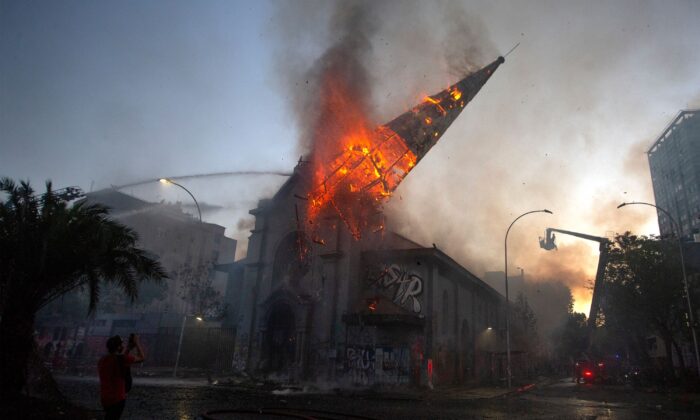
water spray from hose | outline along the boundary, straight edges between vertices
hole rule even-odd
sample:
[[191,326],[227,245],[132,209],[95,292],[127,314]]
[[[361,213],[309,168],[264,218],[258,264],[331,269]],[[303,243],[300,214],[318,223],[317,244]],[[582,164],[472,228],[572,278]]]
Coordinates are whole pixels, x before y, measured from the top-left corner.
[[[247,170],[245,171],[238,171],[216,172],[201,174],[174,176],[167,177],[167,179],[178,180],[182,180],[204,178],[230,176],[282,176],[287,177],[292,175],[292,172],[276,171],[263,171]],[[127,184],[116,186],[113,185],[112,188],[117,190],[125,188],[143,185],[158,182],[162,177],[156,178],[143,180]]]

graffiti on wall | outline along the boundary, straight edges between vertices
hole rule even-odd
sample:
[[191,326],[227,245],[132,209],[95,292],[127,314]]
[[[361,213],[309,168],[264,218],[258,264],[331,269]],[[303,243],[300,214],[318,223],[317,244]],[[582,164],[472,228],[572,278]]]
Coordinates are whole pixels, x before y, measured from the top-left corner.
[[358,385],[389,384],[406,384],[410,382],[411,363],[409,347],[379,347],[363,346],[361,347],[349,347],[346,349],[347,371],[353,384]]
[[246,333],[242,333],[236,341],[232,363],[232,369],[240,371],[246,371],[246,360],[248,356],[248,345],[249,335]]
[[402,342],[394,342],[394,338],[385,334],[375,326],[350,326],[347,331],[348,344],[345,350],[342,374],[346,375],[351,382],[356,385],[393,384],[410,384],[413,360],[411,348],[406,341]]
[[387,384],[407,384],[410,380],[410,353],[408,347],[385,347],[383,348],[378,348],[376,354],[377,363],[381,363],[377,372],[379,377],[376,381]]
[[364,347],[348,347],[346,350],[346,355],[349,373],[350,373],[352,382],[359,385],[368,385],[374,383],[375,363],[375,352],[373,348],[369,346]]
[[391,298],[393,302],[407,308],[415,313],[421,313],[422,309],[421,303],[419,297],[422,293],[423,289],[423,279],[417,274],[399,266],[398,264],[393,264],[380,270],[373,275],[370,270],[367,278],[369,285],[376,287]]

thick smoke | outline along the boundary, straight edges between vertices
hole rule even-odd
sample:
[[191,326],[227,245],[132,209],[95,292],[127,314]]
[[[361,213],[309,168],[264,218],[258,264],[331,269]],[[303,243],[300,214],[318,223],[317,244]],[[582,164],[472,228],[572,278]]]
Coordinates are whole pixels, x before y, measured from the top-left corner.
[[[382,124],[417,103],[423,95],[441,90],[475,68],[481,67],[521,42],[438,143],[402,183],[387,206],[389,227],[420,243],[435,244],[477,275],[504,268],[503,242],[507,227],[517,216],[529,210],[549,208],[555,215],[533,214],[516,223],[508,238],[510,270],[519,265],[528,271],[528,279],[554,281],[571,287],[577,303],[575,310],[586,312],[598,258],[598,243],[559,234],[559,251],[540,250],[538,240],[547,226],[604,237],[630,230],[637,233],[655,233],[655,212],[641,206],[615,209],[623,201],[654,201],[645,151],[658,133],[694,93],[682,90],[696,78],[685,58],[693,55],[692,44],[675,42],[672,36],[659,32],[654,16],[661,15],[690,34],[692,20],[680,7],[669,14],[653,4],[630,16],[629,4],[599,5],[594,12],[574,2],[566,8],[524,7],[484,4],[472,6],[450,2],[308,2],[280,5],[274,25],[277,71],[300,134],[300,151],[308,154],[318,110],[314,107],[319,91],[318,69],[332,57],[343,57],[350,68],[356,69],[357,93],[374,121]],[[659,56],[669,65],[658,66]]]
[[416,1],[371,1],[333,2],[307,0],[307,1],[280,4],[272,23],[276,49],[274,53],[275,63],[281,86],[289,103],[289,109],[300,134],[300,153],[307,154],[313,150],[313,141],[317,136],[319,122],[330,124],[319,103],[324,97],[324,75],[330,73],[341,78],[350,87],[351,101],[363,107],[371,123],[379,124],[387,121],[416,103],[426,93],[440,90],[456,80],[454,74],[463,76],[496,56],[495,50],[484,36],[484,26],[476,16],[470,14],[461,6],[455,3],[428,4]]
[[[498,55],[485,26],[477,16],[455,3],[428,4],[417,2],[309,2],[293,5],[282,4],[274,22],[277,45],[276,60],[278,72],[300,135],[300,152],[306,154],[321,147],[313,142],[326,141],[328,136],[318,135],[342,129],[342,121],[333,114],[334,108],[328,105],[326,75],[331,74],[347,87],[350,102],[360,107],[373,124],[385,122],[419,101],[422,96],[439,90],[492,60]],[[423,213],[427,208],[413,204],[408,210],[402,202],[402,190],[422,201],[435,203],[436,189],[425,185],[401,189],[389,207],[391,226],[412,238],[428,243],[435,242],[477,274],[493,268],[496,253],[484,248],[477,235],[469,235],[469,230],[485,233],[496,228],[511,215],[501,204],[510,193],[507,189],[494,186],[492,179],[507,179],[508,171],[489,159],[480,159],[482,164],[470,168],[459,164],[459,160],[470,161],[480,158],[479,148],[470,148],[442,158],[449,164],[430,171],[444,176],[453,161],[457,176],[475,180],[481,185],[470,193],[454,191],[454,185],[437,192],[446,223],[441,223]],[[585,274],[579,260],[579,268],[564,269],[551,257],[530,273],[544,280],[552,280],[575,287]],[[579,250],[589,251],[585,246],[575,245],[571,248],[563,247],[559,254],[569,256],[564,263],[581,256]],[[464,214],[454,214],[454,210],[471,208],[475,198],[480,206],[465,224]],[[537,169],[540,174],[554,171],[551,161],[543,160]],[[548,191],[540,180],[529,180],[534,191]],[[511,245],[516,250],[525,242],[520,236],[514,234]],[[420,165],[408,179],[427,178]],[[551,201],[556,195],[543,194]],[[491,143],[500,148],[500,141]]]

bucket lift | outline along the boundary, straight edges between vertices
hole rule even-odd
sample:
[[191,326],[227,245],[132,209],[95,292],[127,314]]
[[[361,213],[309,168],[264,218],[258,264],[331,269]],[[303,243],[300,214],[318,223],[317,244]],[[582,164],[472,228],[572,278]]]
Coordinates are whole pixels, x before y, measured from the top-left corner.
[[595,280],[590,310],[588,320],[588,326],[591,330],[595,328],[600,307],[600,302],[602,294],[604,272],[608,261],[609,245],[612,243],[609,239],[586,234],[553,228],[547,228],[545,232],[545,237],[539,239],[541,248],[549,251],[557,248],[555,242],[555,237],[554,232],[573,236],[584,239],[598,242],[600,244],[599,248],[600,254]]

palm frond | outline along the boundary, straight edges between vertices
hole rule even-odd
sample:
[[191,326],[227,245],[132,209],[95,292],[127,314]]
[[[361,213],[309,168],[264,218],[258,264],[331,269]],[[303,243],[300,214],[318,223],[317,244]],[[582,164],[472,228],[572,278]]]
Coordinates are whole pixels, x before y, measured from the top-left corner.
[[46,182],[46,193],[37,197],[28,182],[23,181],[18,185],[9,178],[1,178],[0,191],[7,193],[7,200],[0,204],[0,299],[8,299],[10,291],[17,297],[28,300],[27,304],[39,307],[44,305],[54,298],[73,289],[86,286],[90,300],[90,314],[94,311],[100,299],[101,282],[116,284],[132,302],[138,297],[138,284],[147,279],[158,282],[167,277],[160,264],[137,246],[137,235],[133,230],[109,218],[108,208],[97,204],[89,204],[84,201],[70,205],[53,191],[51,181]]

